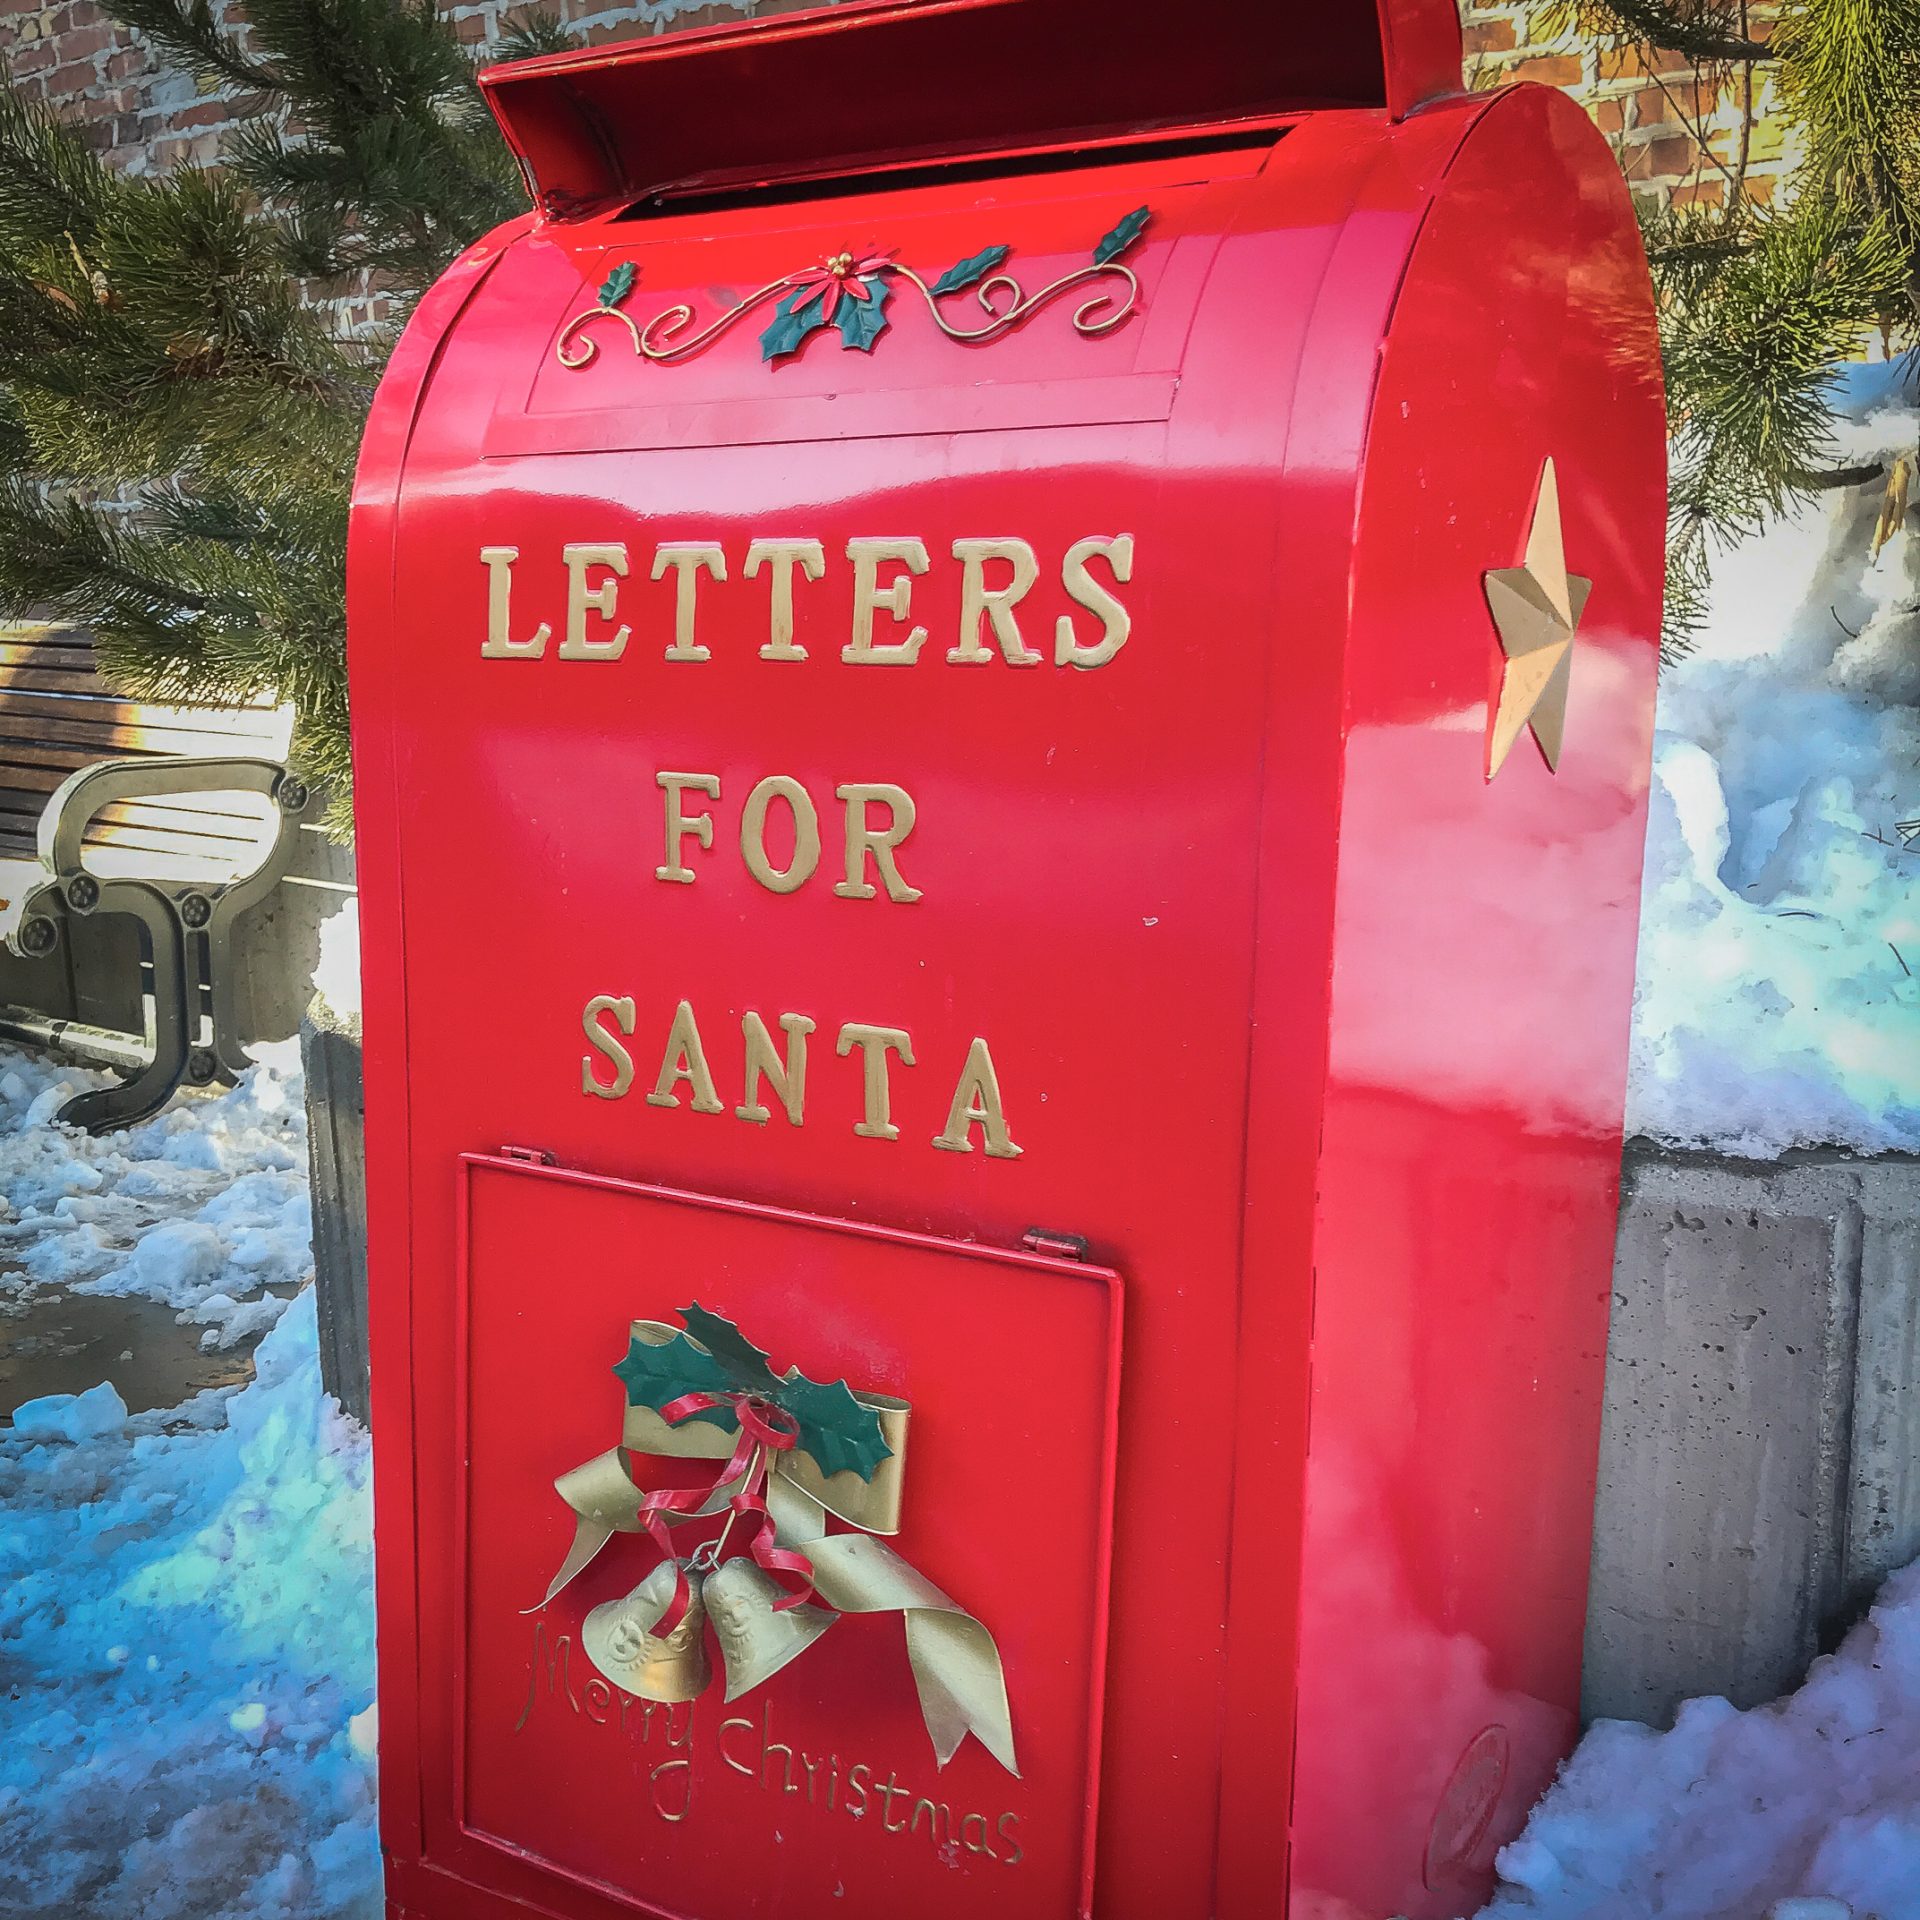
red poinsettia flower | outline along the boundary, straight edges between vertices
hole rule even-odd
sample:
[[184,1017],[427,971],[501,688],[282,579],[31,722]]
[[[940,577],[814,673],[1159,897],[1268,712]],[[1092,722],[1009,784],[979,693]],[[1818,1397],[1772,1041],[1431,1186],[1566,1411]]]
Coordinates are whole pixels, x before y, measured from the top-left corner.
[[822,298],[822,319],[831,322],[843,296],[864,302],[872,297],[868,277],[891,267],[894,249],[857,260],[851,252],[844,252],[827,259],[820,268],[807,270],[791,276],[789,284],[797,290],[790,310],[797,312],[812,304],[814,298]]

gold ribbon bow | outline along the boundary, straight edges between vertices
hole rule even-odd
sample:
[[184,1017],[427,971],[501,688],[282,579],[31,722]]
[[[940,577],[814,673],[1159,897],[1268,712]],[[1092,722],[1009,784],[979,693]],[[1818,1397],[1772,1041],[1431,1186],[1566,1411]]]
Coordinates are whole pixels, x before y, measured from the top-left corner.
[[[777,1544],[811,1560],[815,1596],[836,1614],[898,1612],[903,1618],[909,1660],[928,1733],[942,1768],[971,1732],[1008,1771],[1018,1777],[1006,1685],[997,1645],[987,1628],[877,1536],[898,1533],[910,1405],[887,1396],[855,1392],[854,1399],[877,1416],[889,1453],[867,1480],[851,1469],[827,1475],[806,1448],[763,1449],[767,1505]],[[557,1477],[554,1487],[577,1518],[574,1538],[540,1605],[546,1606],[590,1564],[617,1532],[642,1533],[641,1498],[622,1455],[627,1452],[686,1459],[729,1459],[736,1439],[710,1420],[690,1419],[674,1426],[649,1406],[628,1404],[620,1444]],[[726,1512],[733,1494],[756,1471],[751,1465],[688,1512],[662,1515],[669,1526]],[[631,1337],[649,1346],[692,1337],[662,1322],[635,1320]],[[828,1514],[846,1522],[855,1532],[828,1532]]]

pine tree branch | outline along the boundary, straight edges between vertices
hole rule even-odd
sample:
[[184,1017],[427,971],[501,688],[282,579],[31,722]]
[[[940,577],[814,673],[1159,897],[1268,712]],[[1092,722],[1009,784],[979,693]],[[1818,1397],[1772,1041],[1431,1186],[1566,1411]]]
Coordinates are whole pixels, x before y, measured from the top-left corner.
[[209,0],[112,0],[111,11],[159,46],[179,57],[190,67],[216,80],[274,94],[285,94],[290,90],[284,72],[243,53],[234,34],[214,20]]
[[1794,489],[1811,493],[1841,490],[1868,485],[1882,480],[1887,472],[1883,462],[1875,462],[1814,472],[1799,470],[1792,474],[1791,479]]
[[[1657,88],[1672,107],[1681,124],[1692,138],[1699,157],[1714,165],[1737,191],[1737,183],[1732,172],[1713,150],[1704,115],[1700,113],[1697,101],[1698,87],[1696,82],[1696,118],[1691,120],[1663,76],[1656,73],[1652,77]],[[1699,170],[1696,164],[1696,179]]]
[[11,255],[19,246],[68,236],[89,245],[98,218],[115,197],[116,183],[73,131],[42,103],[30,101],[13,87],[4,67],[0,64],[0,255]]
[[[0,608],[45,610],[88,628],[115,676],[144,697],[189,703],[272,690],[296,706],[295,755],[343,797],[351,780],[344,657],[344,550],[352,473],[361,426],[396,327],[346,329],[339,308],[313,300],[315,274],[358,283],[401,317],[462,246],[521,205],[520,180],[475,86],[476,60],[437,0],[106,0],[107,7],[170,55],[242,98],[246,124],[225,142],[225,165],[134,177],[117,174],[46,109],[0,89]],[[567,39],[543,16],[516,23],[514,51],[550,50]]]
[[1731,28],[1728,16],[1708,0],[1574,0],[1578,19],[1589,30],[1610,28],[1620,37],[1672,52],[1699,63],[1754,64],[1778,59],[1776,48]]

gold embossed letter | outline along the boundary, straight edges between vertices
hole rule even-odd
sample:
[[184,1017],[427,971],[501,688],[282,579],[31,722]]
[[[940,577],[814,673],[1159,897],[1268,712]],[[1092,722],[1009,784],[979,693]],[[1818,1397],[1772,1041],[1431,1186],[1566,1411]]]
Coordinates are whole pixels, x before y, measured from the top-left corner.
[[510,639],[511,569],[520,552],[515,546],[482,547],[478,557],[488,569],[488,632],[480,652],[484,658],[537,658],[543,655],[551,630],[543,621],[532,636],[522,642]]
[[[908,902],[920,900],[923,891],[904,882],[893,853],[915,827],[916,806],[904,788],[888,783],[846,783],[835,787],[836,796],[845,805],[845,879],[832,889],[837,897],[856,899],[876,898],[876,887],[866,879],[867,858],[871,855],[891,901]],[[888,809],[888,823],[878,830],[868,824],[867,808],[874,803]]]
[[724,551],[717,543],[664,543],[656,551],[650,577],[660,581],[670,569],[676,573],[675,638],[663,656],[670,661],[705,661],[711,658],[710,649],[694,641],[698,572],[704,569],[721,582],[728,578]]
[[1102,619],[1102,638],[1088,646],[1078,641],[1071,616],[1061,616],[1056,624],[1055,664],[1090,670],[1108,663],[1128,640],[1132,619],[1126,607],[1087,572],[1087,561],[1097,554],[1106,557],[1116,584],[1130,583],[1134,556],[1134,536],[1124,534],[1110,538],[1094,537],[1082,539],[1069,548],[1063,560],[1062,583],[1070,598]]
[[[852,640],[842,651],[842,660],[850,663],[913,664],[928,636],[925,626],[913,626],[904,641],[878,645],[873,638],[876,612],[884,610],[902,624],[909,618],[912,576],[926,574],[931,563],[924,543],[917,539],[852,538],[847,542],[847,555],[854,567]],[[908,569],[882,589],[878,584],[878,566],[883,562],[901,563]]]
[[[556,657],[571,660],[618,660],[625,651],[632,630],[623,624],[610,637],[591,640],[587,637],[587,614],[594,611],[610,622],[616,611],[617,581],[628,573],[628,558],[626,545],[573,543],[562,548],[569,577],[566,633]],[[611,570],[598,586],[588,586],[587,571],[597,565]]]
[[783,1106],[790,1124],[802,1125],[806,1082],[807,1036],[816,1029],[814,1021],[797,1014],[781,1014],[779,1024],[787,1038],[784,1062],[775,1050],[769,1031],[759,1013],[750,1011],[743,1016],[742,1027],[745,1050],[745,1102],[734,1110],[739,1118],[764,1126],[771,1118],[770,1109],[759,1099],[759,1084],[764,1077]]
[[996,1074],[986,1041],[982,1037],[973,1039],[963,1072],[953,1098],[945,1130],[932,1141],[936,1148],[956,1152],[972,1152],[971,1125],[982,1126],[986,1156],[1012,1159],[1020,1156],[1023,1150],[1012,1142],[1009,1135]]
[[836,1049],[838,1055],[845,1058],[856,1044],[863,1052],[864,1118],[854,1126],[854,1132],[862,1137],[890,1140],[899,1139],[899,1128],[891,1123],[888,1052],[897,1052],[904,1065],[915,1065],[910,1038],[906,1031],[848,1022],[839,1033]]
[[678,1083],[687,1082],[692,1092],[691,1107],[696,1113],[724,1113],[724,1104],[718,1097],[704,1051],[691,1004],[683,999],[677,1006],[654,1090],[646,1096],[648,1104],[665,1107],[676,1107]]
[[[953,556],[964,563],[959,644],[947,652],[948,662],[969,664],[988,663],[994,655],[980,634],[983,619],[989,623],[1003,656],[1011,666],[1041,665],[1042,655],[1025,645],[1011,609],[1030,592],[1038,577],[1038,563],[1031,544],[1019,539],[964,538],[953,541]],[[1003,587],[988,589],[985,580],[985,563],[990,560],[1004,562],[1012,568],[1011,578]]]
[[807,658],[806,649],[795,642],[794,572],[797,565],[807,580],[818,581],[824,573],[824,548],[818,540],[754,539],[749,546],[743,571],[747,579],[756,577],[764,562],[770,569],[771,608],[769,641],[758,650],[762,659],[799,661]]
[[597,1079],[592,1055],[582,1057],[582,1093],[610,1100],[622,1097],[630,1090],[635,1075],[632,1058],[618,1037],[603,1024],[605,1016],[611,1013],[621,1033],[631,1036],[635,1030],[636,1006],[631,996],[596,995],[587,1002],[583,1015],[583,1029],[589,1044],[614,1064],[614,1077],[610,1084]]

